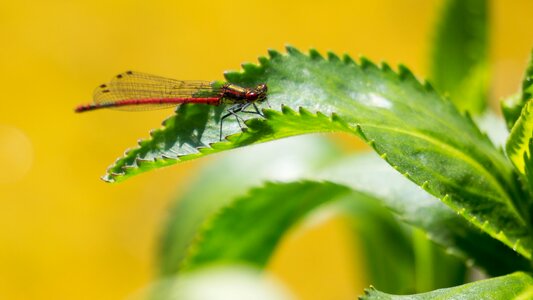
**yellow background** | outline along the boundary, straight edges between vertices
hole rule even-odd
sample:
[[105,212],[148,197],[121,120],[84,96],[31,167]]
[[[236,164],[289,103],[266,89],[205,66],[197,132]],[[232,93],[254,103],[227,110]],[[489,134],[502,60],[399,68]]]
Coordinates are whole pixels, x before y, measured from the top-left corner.
[[[13,1],[1,0],[0,12],[0,299],[124,299],[151,281],[154,275],[154,252],[161,228],[173,196],[184,190],[199,165],[208,163],[209,159],[188,163],[141,175],[118,185],[106,184],[98,179],[111,162],[152,128],[156,128],[171,111],[128,113],[109,111],[80,115],[73,114],[74,105],[91,101],[92,89],[119,72],[130,69],[182,79],[222,79],[223,70],[238,69],[241,62],[254,61],[269,48],[282,49],[287,42],[302,49],[314,47],[322,51],[348,52],[356,58],[360,53],[374,60],[386,60],[392,64],[405,63],[421,77],[425,75],[428,43],[437,8],[441,2],[436,0],[326,1],[321,2],[280,0],[273,1]],[[334,220],[306,233],[289,237],[270,266],[297,294],[308,299],[353,299],[367,283],[364,275],[348,268],[359,259],[347,249],[339,222]],[[533,3],[529,0],[493,1],[493,25],[494,99],[516,91],[530,49],[533,45]],[[320,256],[325,259],[310,267],[304,258]]]

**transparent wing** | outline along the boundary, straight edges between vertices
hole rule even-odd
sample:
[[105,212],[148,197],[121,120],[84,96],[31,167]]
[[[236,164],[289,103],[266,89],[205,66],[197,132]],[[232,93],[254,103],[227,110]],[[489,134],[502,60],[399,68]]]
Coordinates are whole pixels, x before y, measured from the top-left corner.
[[[110,103],[114,103],[118,101],[129,100],[158,99],[193,98],[204,97],[220,97],[220,88],[213,88],[213,84],[208,81],[187,81],[177,80],[139,72],[127,71],[116,76],[109,82],[101,85],[95,89],[93,96],[93,100],[95,104]],[[116,107],[116,109],[129,110],[140,110],[157,109],[175,106],[178,104],[166,103],[162,104],[133,105]]]

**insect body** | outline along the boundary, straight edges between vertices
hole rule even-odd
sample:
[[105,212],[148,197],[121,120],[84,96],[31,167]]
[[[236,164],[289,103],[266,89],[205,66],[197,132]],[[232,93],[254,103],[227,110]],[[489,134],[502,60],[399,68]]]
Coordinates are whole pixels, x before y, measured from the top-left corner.
[[[118,75],[108,83],[100,85],[95,91],[93,97],[93,103],[79,106],[74,111],[83,112],[106,108],[126,110],[143,110],[173,107],[188,103],[204,104],[217,106],[223,104],[228,104],[227,113],[221,117],[220,136],[222,138],[222,121],[229,116],[235,116],[240,125],[238,112],[254,113],[263,116],[256,104],[266,100],[267,92],[267,84],[260,84],[254,87],[241,87],[235,84],[216,81],[188,81],[176,80],[149,74],[129,71]],[[255,111],[245,110],[252,105]]]

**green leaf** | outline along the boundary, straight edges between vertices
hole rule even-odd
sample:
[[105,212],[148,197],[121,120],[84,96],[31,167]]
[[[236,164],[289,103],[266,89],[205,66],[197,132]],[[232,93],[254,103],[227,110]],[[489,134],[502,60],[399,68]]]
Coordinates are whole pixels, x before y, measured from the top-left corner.
[[533,101],[529,101],[523,108],[520,116],[514,125],[507,141],[506,150],[508,156],[511,161],[520,172],[520,173],[525,174],[525,168],[526,156],[530,156],[529,147],[529,142],[533,137]]
[[533,284],[533,279],[529,274],[521,272],[517,272],[509,275],[474,282],[455,287],[436,290],[431,292],[413,295],[408,295],[404,296],[387,294],[372,288],[365,290],[365,295],[360,297],[361,300],[379,300],[410,299],[414,300],[423,299],[430,299],[434,300],[445,299],[477,299],[529,299],[524,297],[531,293],[531,287]]
[[[299,114],[286,107],[282,107],[283,114],[273,110],[263,111],[269,120],[281,116],[281,122],[265,123],[266,119],[248,119],[246,123],[247,127],[245,132],[228,137],[229,142],[215,142],[218,138],[220,116],[222,112],[221,107],[213,108],[200,105],[182,105],[174,116],[164,121],[163,128],[151,132],[151,139],[139,142],[140,147],[127,151],[124,157],[117,160],[114,165],[109,168],[103,179],[109,182],[119,182],[139,173],[220,152],[284,137],[316,132],[323,132],[346,131],[346,125],[340,122],[334,122],[323,114],[313,115],[301,107]],[[223,123],[226,129],[228,124],[238,128],[237,122],[229,118]]]
[[533,98],[533,51],[532,51],[529,64],[526,70],[526,71],[523,82],[522,83],[522,98],[523,104],[527,103],[529,100]]
[[255,266],[262,267],[266,264],[282,236],[293,226],[299,222],[313,210],[322,205],[341,199],[351,192],[349,188],[331,183],[299,182],[283,184],[268,183],[260,188],[253,189],[244,197],[238,199],[218,213],[205,224],[203,230],[199,233],[195,244],[191,246],[188,257],[184,264],[184,269],[194,269],[213,262],[225,264],[244,262]]
[[[530,139],[528,144],[528,152],[524,153],[525,169],[526,180],[529,188],[530,193],[533,193],[533,155],[531,154],[533,151],[533,139]],[[530,201],[532,197],[530,197]]]
[[370,153],[365,155],[357,155],[338,159],[309,178],[316,180],[325,180],[349,186],[354,190],[370,195],[380,201],[398,215],[401,220],[423,230],[429,239],[444,247],[447,252],[466,260],[468,265],[475,265],[484,270],[490,275],[497,276],[519,270],[531,270],[530,262],[523,257],[518,255],[510,248],[481,231],[436,198],[425,192],[399,173],[392,169],[389,165],[374,154]]
[[524,78],[522,84],[521,92],[517,94],[510,97],[501,103],[502,111],[507,123],[508,129],[512,129],[519,118],[524,107],[533,97],[533,51],[532,51],[529,63],[525,73]]
[[[472,223],[530,259],[533,241],[526,212],[518,211],[513,201],[523,196],[515,171],[508,161],[478,129],[470,118],[462,116],[451,103],[443,99],[428,85],[421,85],[407,68],[401,66],[397,75],[386,64],[379,68],[364,58],[358,66],[347,55],[342,61],[332,54],[325,60],[314,54],[307,56],[290,47],[286,56],[271,50],[270,59],[260,58],[261,66],[244,65],[244,72],[226,73],[228,80],[243,86],[261,82],[267,83],[269,88],[268,101],[274,107],[282,107],[280,111],[264,110],[265,118],[248,120],[246,132],[232,136],[225,142],[213,144],[211,148],[202,148],[198,153],[185,155],[179,159],[185,160],[233,148],[304,133],[342,131],[358,135],[368,143],[395,168],[430,193],[438,197]],[[178,152],[179,148],[174,149],[172,140],[154,138],[141,147],[139,151],[149,151],[151,159],[157,157],[158,153]],[[202,127],[201,134],[195,129],[188,139],[211,141],[217,135],[218,127],[213,118],[208,118],[208,125]],[[112,177],[127,177],[143,168],[138,163],[122,169],[122,176],[114,171]],[[177,158],[151,161],[142,161],[145,167],[151,164],[157,167],[177,162]],[[164,127],[157,135],[173,138],[180,135],[174,132],[178,127]],[[114,168],[133,158],[136,162],[135,154],[128,154],[124,160],[119,160]],[[186,145],[192,149],[191,144],[178,143],[180,148]],[[212,108],[202,108],[209,112]]]
[[451,99],[457,106],[461,110],[477,114],[483,112],[486,107],[489,81],[488,54],[488,4],[486,0],[449,0],[445,3],[436,32],[431,59],[431,78],[437,89],[443,92],[448,92]]
[[[262,187],[253,189],[245,196],[238,199],[207,220],[190,249],[182,271],[188,271],[213,264],[244,264],[260,268],[265,266],[284,235],[306,219],[322,219],[332,214],[344,214],[358,224],[355,230],[363,240],[365,255],[370,261],[367,265],[370,278],[377,284],[390,290],[403,291],[414,289],[413,276],[413,253],[404,232],[400,230],[398,224],[372,198],[356,192],[352,192],[349,188],[331,183],[303,181],[291,183],[268,183]],[[375,265],[370,262],[382,261]]]
[[[364,59],[357,66],[348,57],[344,61],[312,59],[289,47],[287,56],[276,54],[265,68],[265,80],[272,88],[268,98],[271,103],[284,103],[288,105],[310,107],[322,112],[334,113],[329,126],[338,130],[348,130],[359,135],[393,166],[427,191],[436,196],[477,226],[529,258],[533,243],[527,215],[515,207],[513,201],[523,196],[522,191],[512,167],[505,158],[477,128],[471,120],[460,115],[450,103],[441,99],[430,87],[420,85],[406,68],[400,66],[400,73],[395,75],[386,64],[381,69]],[[316,130],[325,131],[325,127],[317,126],[319,121],[330,121],[319,114],[315,117],[304,111],[299,114],[285,107],[283,114],[269,114],[258,132],[277,132],[278,128],[285,128],[280,136],[287,136],[311,123]],[[229,80],[237,82],[247,82],[251,79],[244,73],[228,73]]]
[[282,140],[233,151],[207,165],[182,196],[171,211],[162,238],[158,264],[160,276],[173,276],[180,268],[190,246],[195,238],[200,227],[214,213],[232,201],[236,196],[244,194],[250,187],[259,185],[266,180],[286,181],[301,178],[306,174],[314,173],[321,167],[340,155],[339,150],[323,139],[309,136],[302,136],[295,138]]
[[506,146],[507,155],[516,168],[525,177],[525,186],[529,193],[528,197],[524,197],[521,199],[516,199],[515,204],[522,211],[526,212],[529,216],[533,215],[533,177],[531,171],[533,167],[533,162],[531,159],[531,145],[533,138],[533,99],[531,99],[523,108],[519,118],[514,125],[508,138]]
[[[524,79],[522,85],[522,93],[518,102],[515,98],[514,104],[509,104],[503,107],[506,118],[509,123],[513,123],[512,129],[507,141],[506,148],[508,157],[518,170],[523,174],[525,173],[526,156],[530,156],[529,149],[529,142],[533,135],[533,51],[532,53],[532,57]],[[518,115],[514,115],[517,109],[521,110]]]

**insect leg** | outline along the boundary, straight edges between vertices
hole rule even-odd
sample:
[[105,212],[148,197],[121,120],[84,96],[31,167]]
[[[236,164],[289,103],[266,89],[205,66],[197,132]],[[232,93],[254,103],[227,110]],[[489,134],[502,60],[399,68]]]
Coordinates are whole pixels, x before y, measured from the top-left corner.
[[[252,102],[253,103],[248,103],[244,105],[241,111],[241,112],[246,113],[256,114],[262,117],[264,117],[263,113],[260,111],[256,104]],[[256,111],[251,111],[243,110],[252,104],[255,110]]]
[[257,114],[261,116],[261,117],[265,117],[261,111],[260,111],[255,103],[253,103],[253,106]]
[[231,106],[227,109],[227,113],[221,117],[220,122],[220,142],[222,139],[222,135],[223,123],[224,119],[225,119],[230,116],[235,116],[236,119],[241,130],[243,130],[243,129],[240,118],[236,113],[242,111],[243,107],[245,108],[248,104],[236,104]]

